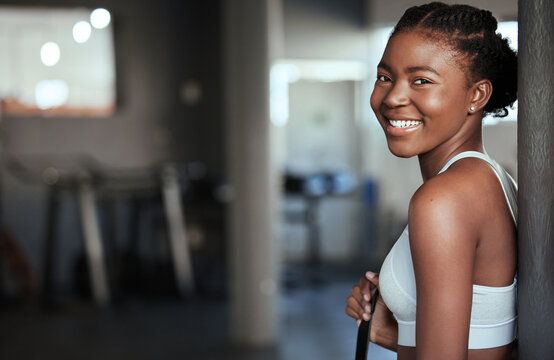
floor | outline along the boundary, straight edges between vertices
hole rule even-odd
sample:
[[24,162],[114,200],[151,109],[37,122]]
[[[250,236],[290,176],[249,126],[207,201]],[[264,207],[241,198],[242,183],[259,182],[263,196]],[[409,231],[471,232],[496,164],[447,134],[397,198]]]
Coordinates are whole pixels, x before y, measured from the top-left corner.
[[[228,335],[227,304],[224,298],[213,298],[199,297],[187,300],[134,299],[108,309],[101,310],[86,302],[73,300],[64,302],[57,311],[45,312],[32,304],[5,305],[0,308],[0,359],[32,360],[69,359],[90,360],[131,359],[135,360],[148,359],[176,359],[199,360],[207,359],[278,360],[316,359],[321,360],[353,359],[357,329],[353,321],[344,314],[345,299],[357,277],[354,273],[333,271],[332,275],[324,276],[316,282],[302,281],[286,285],[280,297],[280,335],[278,343],[274,347],[255,349],[235,346],[230,343]],[[394,354],[371,343],[369,359],[396,359]]]

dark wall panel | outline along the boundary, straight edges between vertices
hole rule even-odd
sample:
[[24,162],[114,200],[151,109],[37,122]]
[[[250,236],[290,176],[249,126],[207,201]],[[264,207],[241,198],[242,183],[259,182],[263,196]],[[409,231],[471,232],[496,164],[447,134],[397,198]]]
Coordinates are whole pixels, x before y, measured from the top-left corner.
[[523,360],[540,359],[552,359],[554,355],[554,343],[551,338],[554,331],[554,152],[554,52],[554,2],[547,0],[519,0],[519,72],[518,76],[519,94],[518,145],[518,170],[520,182],[519,197],[520,208],[519,233],[519,358]]

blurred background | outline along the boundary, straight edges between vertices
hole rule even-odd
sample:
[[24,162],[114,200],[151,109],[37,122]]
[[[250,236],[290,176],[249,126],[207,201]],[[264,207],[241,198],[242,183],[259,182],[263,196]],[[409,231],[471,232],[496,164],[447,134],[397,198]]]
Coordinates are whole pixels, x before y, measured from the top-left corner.
[[[382,260],[407,222],[408,199],[421,182],[417,159],[399,159],[392,156],[368,104],[376,69],[392,27],[406,8],[424,1],[347,0],[230,0],[192,1],[0,0],[0,358],[5,359],[353,359],[357,326],[344,314],[346,296],[366,270],[378,271]],[[484,120],[485,149],[516,177],[516,109],[505,118]],[[501,22],[499,29],[517,50],[517,0],[465,1],[490,10]],[[394,359],[393,353],[372,345],[369,351],[375,359]]]

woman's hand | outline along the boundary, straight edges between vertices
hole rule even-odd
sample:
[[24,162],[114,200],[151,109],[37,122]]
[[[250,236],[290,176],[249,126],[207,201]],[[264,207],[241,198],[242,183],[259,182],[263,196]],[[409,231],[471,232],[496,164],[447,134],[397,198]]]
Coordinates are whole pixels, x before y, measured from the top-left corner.
[[371,311],[370,304],[370,300],[378,287],[378,275],[372,272],[366,272],[365,277],[361,277],[359,285],[355,285],[352,289],[352,294],[347,299],[346,314],[355,319],[358,325],[360,324],[361,320],[369,320]]
[[[346,314],[355,319],[359,326],[362,320],[368,321],[371,316],[371,308],[370,301],[375,292],[379,287],[379,275],[372,272],[368,272],[360,279],[360,283],[352,288],[352,293],[347,299]],[[370,336],[370,341],[378,344],[391,350],[396,351],[398,330],[396,322],[392,314],[380,297],[376,304],[375,311],[373,315],[372,326]]]

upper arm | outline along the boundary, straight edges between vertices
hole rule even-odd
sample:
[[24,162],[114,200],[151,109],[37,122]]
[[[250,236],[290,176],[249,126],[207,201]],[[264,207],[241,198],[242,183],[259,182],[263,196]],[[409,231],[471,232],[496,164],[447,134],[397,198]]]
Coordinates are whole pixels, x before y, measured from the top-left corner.
[[446,183],[436,181],[424,184],[416,193],[410,202],[409,225],[410,241],[417,287],[417,308],[416,337],[418,358],[429,359],[467,359],[467,350],[472,299],[473,269],[476,241],[475,231],[472,222],[472,215],[466,198],[459,193],[452,191],[453,187]]

